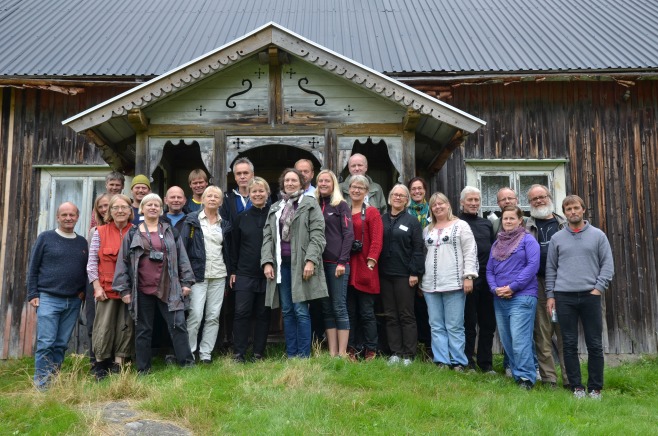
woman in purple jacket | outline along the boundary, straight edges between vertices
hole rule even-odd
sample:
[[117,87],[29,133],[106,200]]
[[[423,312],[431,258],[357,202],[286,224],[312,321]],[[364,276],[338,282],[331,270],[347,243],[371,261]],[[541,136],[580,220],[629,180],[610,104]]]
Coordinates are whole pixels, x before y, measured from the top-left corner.
[[325,222],[325,233],[326,245],[323,255],[323,261],[329,296],[322,299],[323,315],[328,346],[331,356],[347,357],[347,347],[350,328],[346,302],[347,288],[350,270],[349,263],[352,244],[354,240],[351,210],[344,199],[335,174],[329,170],[322,170],[318,175],[316,181],[317,187],[315,194],[321,207]]
[[502,229],[493,245],[487,267],[487,279],[491,292],[495,295],[494,305],[499,335],[509,361],[514,379],[523,389],[531,389],[537,380],[533,357],[533,330],[537,299],[538,282],[536,277],[540,261],[540,248],[536,239],[525,230],[522,210],[516,206],[508,206],[503,209],[502,218]]

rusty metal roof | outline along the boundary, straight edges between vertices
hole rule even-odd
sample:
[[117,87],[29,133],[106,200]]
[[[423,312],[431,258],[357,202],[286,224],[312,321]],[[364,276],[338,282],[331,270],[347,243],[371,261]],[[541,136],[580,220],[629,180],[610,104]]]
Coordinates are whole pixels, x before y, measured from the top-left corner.
[[654,0],[447,0],[184,0],[135,1],[131,0],[0,0],[0,76],[65,77],[98,76],[157,76],[240,37],[269,22],[273,21],[344,56],[386,74],[449,73],[545,72],[603,70],[649,70],[658,68],[658,3]]

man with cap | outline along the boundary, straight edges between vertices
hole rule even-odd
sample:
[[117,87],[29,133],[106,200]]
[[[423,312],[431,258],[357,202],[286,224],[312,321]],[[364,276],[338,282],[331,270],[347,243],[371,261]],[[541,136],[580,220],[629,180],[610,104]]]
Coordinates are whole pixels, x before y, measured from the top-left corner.
[[141,202],[144,197],[151,192],[151,188],[149,179],[144,175],[140,174],[135,176],[132,180],[131,186],[132,200],[132,205],[134,213],[134,217],[133,224],[138,225],[143,221],[143,216],[139,212],[139,207]]

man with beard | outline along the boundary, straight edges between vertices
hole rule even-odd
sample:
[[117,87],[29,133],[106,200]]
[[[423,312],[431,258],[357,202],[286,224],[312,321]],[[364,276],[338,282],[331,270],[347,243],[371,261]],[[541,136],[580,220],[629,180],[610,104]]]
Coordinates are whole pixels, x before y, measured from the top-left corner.
[[[477,366],[484,372],[493,372],[492,357],[492,350],[494,334],[496,327],[496,321],[493,302],[493,295],[490,291],[486,276],[486,268],[492,245],[495,239],[491,222],[487,219],[480,217],[478,213],[481,203],[481,194],[479,189],[467,185],[461,192],[460,201],[462,212],[458,217],[468,223],[476,240],[479,266],[479,274],[474,283],[473,292],[466,295],[465,314],[464,318],[466,336],[465,351],[470,369],[475,369],[475,360],[477,360]],[[477,335],[477,359],[474,359],[476,337]],[[475,328],[479,326],[479,333]]]
[[[588,392],[591,399],[600,400],[604,374],[604,362],[602,336],[602,296],[609,286],[614,274],[614,265],[611,248],[606,235],[583,218],[586,209],[583,199],[576,195],[569,195],[562,201],[562,208],[569,224],[553,235],[549,244],[546,265],[545,286],[548,312],[556,311],[563,339],[565,368],[574,397],[578,399],[584,398]],[[582,384],[578,348],[579,335],[578,330],[579,320],[582,325],[588,354],[588,373],[587,392]]]
[[566,225],[566,220],[561,216],[555,213],[550,190],[544,185],[536,184],[531,186],[527,193],[527,197],[531,208],[531,216],[526,222],[526,228],[538,241],[540,245],[540,268],[538,274],[538,300],[534,326],[534,340],[539,369],[542,381],[554,388],[557,384],[557,377],[553,352],[553,344],[552,340],[554,333],[557,338],[559,360],[562,371],[563,386],[568,389],[568,380],[564,365],[563,347],[559,324],[551,322],[550,314],[545,310],[546,303],[545,280],[546,263],[549,243],[552,236]]

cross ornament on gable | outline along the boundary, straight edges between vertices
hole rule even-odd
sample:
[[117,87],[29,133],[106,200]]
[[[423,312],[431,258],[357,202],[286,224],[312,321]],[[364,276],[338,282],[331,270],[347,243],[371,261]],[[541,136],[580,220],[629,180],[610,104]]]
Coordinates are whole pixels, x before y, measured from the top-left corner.
[[315,149],[315,145],[320,143],[319,142],[319,141],[314,140],[317,138],[313,137],[310,141],[307,142],[313,147],[311,148]]
[[292,67],[290,67],[290,69],[284,73],[289,74],[291,80],[292,78],[292,76],[297,73],[293,71]]
[[257,116],[260,116],[262,111],[263,114],[265,114],[265,112],[264,108],[260,108],[260,105],[258,105],[257,108],[253,109],[257,114]]
[[205,112],[206,110],[201,104],[199,107],[195,109],[195,111],[199,111],[199,116],[202,116],[202,112]]
[[266,72],[262,71],[260,67],[258,67],[258,71],[253,73],[256,75],[257,75],[258,79],[260,79],[262,74],[263,76],[265,73]]
[[347,108],[344,109],[344,111],[346,111],[348,116],[350,116],[350,113],[355,110],[351,108],[351,105],[348,105]]
[[236,145],[236,149],[239,150],[241,144],[244,144],[244,141],[241,141],[240,138],[237,138],[231,142],[235,145]]
[[293,109],[293,106],[291,106],[289,110],[290,117],[293,117],[295,112],[297,111]]

